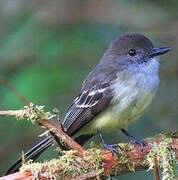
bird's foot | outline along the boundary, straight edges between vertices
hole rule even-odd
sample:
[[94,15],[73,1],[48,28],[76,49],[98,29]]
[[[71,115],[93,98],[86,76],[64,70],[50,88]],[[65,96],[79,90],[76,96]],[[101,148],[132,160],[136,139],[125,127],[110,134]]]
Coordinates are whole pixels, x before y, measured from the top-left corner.
[[119,153],[118,149],[115,148],[120,147],[118,144],[113,144],[111,145],[106,143],[102,145],[104,146],[103,147],[108,150],[112,152],[112,154],[117,153],[115,154],[119,155]]
[[145,144],[143,139],[136,139],[132,136],[130,136],[129,139],[130,139],[130,143],[137,144],[141,145],[140,146],[140,150],[143,151],[143,149],[145,145]]
[[129,140],[130,138],[130,143],[137,144],[141,145],[140,146],[140,149],[142,152],[145,145],[144,140],[142,139],[137,139],[130,135],[125,129],[121,129],[122,132],[127,136],[128,136]]
[[122,148],[117,144],[113,144],[111,145],[106,143],[103,138],[100,132],[99,134],[102,141],[103,147],[108,150],[112,152],[112,154],[113,156],[115,152],[118,156],[119,154],[119,152],[117,148]]

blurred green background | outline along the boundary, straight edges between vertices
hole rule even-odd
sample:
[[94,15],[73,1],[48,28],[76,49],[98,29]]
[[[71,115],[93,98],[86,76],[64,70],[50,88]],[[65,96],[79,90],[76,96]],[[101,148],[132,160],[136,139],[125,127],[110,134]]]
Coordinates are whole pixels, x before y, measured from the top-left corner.
[[[29,101],[37,104],[46,106],[46,110],[51,110],[54,106],[59,109],[61,117],[64,117],[67,109],[77,95],[81,87],[81,83],[89,72],[97,63],[112,40],[122,34],[134,32],[141,33],[147,36],[151,39],[155,46],[169,46],[173,48],[173,51],[162,57],[160,61],[160,76],[161,84],[157,95],[148,112],[139,120],[128,127],[128,131],[135,136],[141,138],[148,137],[163,131],[174,131],[178,129],[178,56],[177,52],[178,48],[178,0],[173,0],[169,1],[165,0],[84,0],[33,0],[29,1],[23,0],[0,0],[0,98],[0,109],[3,110],[22,108],[24,104],[16,95],[5,86],[4,79]],[[41,128],[26,121],[21,121],[17,122],[14,118],[4,117],[0,117],[0,175],[2,175],[7,169],[20,155],[22,150],[26,151],[39,140],[38,135],[42,133]],[[143,171],[120,176],[120,180],[134,179],[143,179],[148,180],[153,179],[153,172]],[[129,140],[118,131],[111,134],[104,135],[107,142],[111,143],[119,141],[127,141]],[[38,159],[41,161],[57,156],[52,147]],[[95,137],[96,142],[99,142],[99,138]]]

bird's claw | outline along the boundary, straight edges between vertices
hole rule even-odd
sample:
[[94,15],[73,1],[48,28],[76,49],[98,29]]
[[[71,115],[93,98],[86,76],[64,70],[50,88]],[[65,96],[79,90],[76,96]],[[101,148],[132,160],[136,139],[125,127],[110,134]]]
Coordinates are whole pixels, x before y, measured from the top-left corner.
[[130,137],[130,143],[135,144],[139,144],[140,145],[140,149],[142,152],[145,145],[145,143],[143,139],[135,139],[134,137]]
[[115,152],[118,156],[119,154],[118,149],[115,149],[119,147],[121,150],[121,147],[117,144],[113,144],[111,145],[106,143],[103,138],[101,133],[99,133],[99,135],[102,141],[103,147],[108,150],[112,152],[112,154],[113,156]]
[[119,154],[119,153],[118,149],[115,149],[119,147],[119,148],[121,147],[117,144],[115,144],[109,145],[111,144],[104,143],[103,146],[104,148],[112,152],[112,154],[113,156],[115,152],[118,156]]

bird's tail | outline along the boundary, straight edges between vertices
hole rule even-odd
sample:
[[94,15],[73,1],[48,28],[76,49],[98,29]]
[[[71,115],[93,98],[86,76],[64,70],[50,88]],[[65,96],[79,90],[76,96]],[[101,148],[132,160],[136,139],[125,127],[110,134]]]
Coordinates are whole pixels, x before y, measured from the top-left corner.
[[[29,151],[26,152],[24,156],[25,161],[28,161],[29,159],[36,160],[40,155],[44,151],[53,144],[53,138],[52,136],[48,136],[40,142],[29,150]],[[6,173],[6,175],[16,172],[21,167],[22,163],[22,158],[19,158],[8,170]]]
[[[26,152],[24,156],[25,161],[27,161],[31,159],[34,161],[49,147],[52,145],[54,140],[52,136],[48,136],[40,142],[29,150],[29,151]],[[22,158],[19,158],[8,170],[6,173],[6,175],[17,172],[21,166],[22,164]],[[94,134],[90,134],[86,135],[82,135],[75,139],[76,142],[83,146],[90,138],[94,136]]]

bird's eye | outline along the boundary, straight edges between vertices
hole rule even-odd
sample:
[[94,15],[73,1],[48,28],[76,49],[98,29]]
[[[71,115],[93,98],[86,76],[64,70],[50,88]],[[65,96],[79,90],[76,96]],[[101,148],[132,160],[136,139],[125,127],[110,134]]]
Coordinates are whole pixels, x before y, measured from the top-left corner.
[[136,50],[134,49],[130,49],[128,52],[129,56],[135,56],[136,54]]

